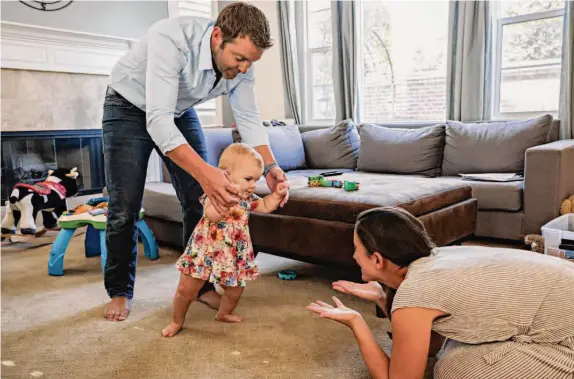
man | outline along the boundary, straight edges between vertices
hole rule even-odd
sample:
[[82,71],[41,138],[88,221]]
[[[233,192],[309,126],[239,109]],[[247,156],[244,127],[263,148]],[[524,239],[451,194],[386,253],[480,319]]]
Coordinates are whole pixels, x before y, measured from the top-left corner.
[[[223,9],[215,22],[189,17],[162,20],[151,27],[147,36],[132,48],[113,68],[104,106],[103,129],[106,184],[110,197],[106,241],[108,253],[105,272],[105,286],[111,301],[106,308],[105,317],[110,320],[122,321],[128,317],[134,288],[137,252],[137,237],[135,226],[143,195],[149,156],[154,148],[159,152],[170,173],[175,190],[182,205],[184,226],[183,239],[184,247],[202,214],[199,198],[204,191],[219,212],[224,212],[238,202],[237,191],[222,171],[206,163],[206,147],[200,123],[193,106],[227,93],[243,141],[257,149],[264,159],[267,184],[272,191],[279,183],[288,180],[285,174],[276,164],[254,100],[254,80],[252,63],[260,59],[264,51],[272,46],[268,22],[263,13],[254,6],[242,2],[231,4]],[[214,308],[218,308],[220,297],[208,282],[201,291],[199,300]]]

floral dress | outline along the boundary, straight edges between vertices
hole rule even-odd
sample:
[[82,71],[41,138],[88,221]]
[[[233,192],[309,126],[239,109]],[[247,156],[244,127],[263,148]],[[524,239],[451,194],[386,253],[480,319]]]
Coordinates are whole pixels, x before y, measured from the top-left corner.
[[[238,205],[234,206],[226,217],[218,222],[211,222],[205,214],[195,228],[190,238],[185,251],[179,259],[176,266],[180,272],[195,278],[230,287],[245,286],[247,280],[255,280],[259,275],[259,271],[255,261],[254,253],[248,226],[249,215],[257,206],[260,199],[254,195],[249,199],[240,201]],[[205,203],[205,195],[200,201]]]

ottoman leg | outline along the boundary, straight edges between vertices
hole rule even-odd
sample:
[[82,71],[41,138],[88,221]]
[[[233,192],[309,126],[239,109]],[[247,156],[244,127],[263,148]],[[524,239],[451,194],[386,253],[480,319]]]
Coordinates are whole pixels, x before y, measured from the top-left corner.
[[144,255],[151,260],[155,260],[159,258],[158,247],[155,239],[151,230],[147,225],[144,220],[139,220],[137,223],[137,227],[139,235],[141,236],[142,242],[144,246]]
[[85,254],[87,258],[101,255],[100,242],[100,231],[95,228],[91,225],[88,225],[86,234],[85,239]]
[[52,246],[49,257],[48,267],[48,271],[49,275],[54,276],[62,276],[64,273],[63,269],[64,257],[69,243],[74,234],[75,229],[61,229],[58,234]]
[[106,235],[105,230],[98,230],[99,234],[101,257],[101,262],[102,272],[105,273],[105,270],[107,258],[106,237]]

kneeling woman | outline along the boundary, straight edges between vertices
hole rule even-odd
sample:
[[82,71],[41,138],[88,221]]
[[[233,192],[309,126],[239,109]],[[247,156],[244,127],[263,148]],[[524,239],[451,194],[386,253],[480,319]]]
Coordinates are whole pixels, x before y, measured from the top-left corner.
[[[374,378],[423,378],[428,355],[435,355],[444,344],[444,349],[434,369],[435,379],[511,379],[574,378],[574,264],[558,258],[512,249],[464,246],[436,248],[419,220],[405,211],[395,208],[379,208],[362,213],[357,220],[354,239],[355,249],[354,258],[361,268],[363,280],[370,283],[362,284],[341,281],[333,284],[334,289],[382,304],[391,321],[393,341],[392,358],[388,357],[378,345],[360,314],[346,307],[334,297],[335,307],[319,301],[308,306],[311,311],[350,327],[356,338],[366,365]],[[390,288],[385,296],[379,282]]]

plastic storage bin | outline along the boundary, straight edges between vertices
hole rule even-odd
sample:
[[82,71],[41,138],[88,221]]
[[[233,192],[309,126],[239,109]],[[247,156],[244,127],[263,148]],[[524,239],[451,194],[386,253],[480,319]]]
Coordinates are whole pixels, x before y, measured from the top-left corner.
[[571,260],[574,260],[574,249],[560,249],[560,245],[564,243],[566,239],[574,242],[574,214],[565,214],[549,222],[542,227],[542,236],[544,237],[545,249],[545,254],[557,256]]

